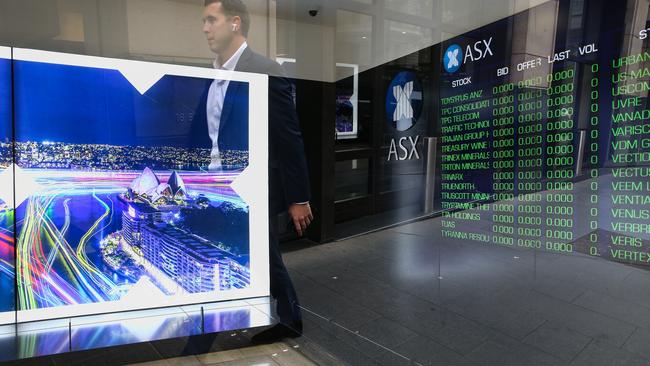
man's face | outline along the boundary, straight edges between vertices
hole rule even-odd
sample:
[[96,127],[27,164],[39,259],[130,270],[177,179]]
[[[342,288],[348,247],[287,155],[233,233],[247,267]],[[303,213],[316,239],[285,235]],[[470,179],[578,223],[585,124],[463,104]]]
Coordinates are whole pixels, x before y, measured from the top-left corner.
[[209,5],[204,8],[203,17],[203,30],[210,48],[214,53],[219,54],[223,52],[233,40],[234,34],[232,27],[232,20],[223,13],[221,3],[217,2]]

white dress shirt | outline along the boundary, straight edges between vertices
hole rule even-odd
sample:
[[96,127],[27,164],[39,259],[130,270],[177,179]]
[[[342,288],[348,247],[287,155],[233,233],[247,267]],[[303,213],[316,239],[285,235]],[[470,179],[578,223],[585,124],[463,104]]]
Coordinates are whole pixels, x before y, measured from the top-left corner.
[[[225,96],[229,85],[229,80],[214,80],[209,89],[207,100],[207,119],[209,136],[212,142],[210,170],[216,170],[221,168],[221,159],[218,144],[218,140],[220,121],[224,103]],[[214,68],[222,70],[234,71],[237,64],[241,56],[247,47],[247,42],[244,42],[231,58],[222,65],[219,64],[218,58],[213,62]]]
[[[224,103],[225,97],[229,84],[229,80],[214,80],[209,89],[207,103],[207,112],[208,132],[212,142],[210,170],[217,170],[222,167],[220,153],[218,145],[218,140],[220,121]],[[247,42],[244,42],[231,58],[222,65],[219,65],[218,58],[213,62],[214,68],[222,70],[234,71],[238,63],[241,56],[247,47]],[[294,204],[304,205],[310,202],[301,202]]]

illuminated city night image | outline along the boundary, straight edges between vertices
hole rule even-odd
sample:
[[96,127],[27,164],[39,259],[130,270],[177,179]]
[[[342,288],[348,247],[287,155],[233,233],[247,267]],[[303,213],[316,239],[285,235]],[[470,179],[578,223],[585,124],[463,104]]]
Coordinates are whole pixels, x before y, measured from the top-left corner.
[[[221,150],[222,169],[210,172],[210,147],[194,144],[192,124],[197,109],[211,80],[166,75],[142,95],[119,71],[114,70],[14,60],[14,94],[16,209],[7,208],[0,212],[2,227],[16,218],[18,311],[118,301],[129,303],[146,299],[146,306],[154,306],[171,297],[247,288],[250,284],[249,207],[230,186],[248,165],[248,150]],[[0,251],[4,276],[13,272],[12,232],[4,228],[0,234]],[[1,155],[3,168],[12,167],[10,145],[3,145]],[[8,304],[0,303],[0,313]]]

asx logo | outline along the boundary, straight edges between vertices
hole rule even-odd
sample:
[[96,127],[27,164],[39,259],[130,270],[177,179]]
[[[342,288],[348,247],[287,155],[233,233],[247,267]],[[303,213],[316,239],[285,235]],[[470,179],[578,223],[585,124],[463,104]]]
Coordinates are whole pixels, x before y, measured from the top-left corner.
[[446,72],[450,73],[454,73],[458,71],[462,65],[468,62],[473,62],[481,60],[489,56],[493,56],[491,45],[493,38],[491,37],[487,40],[483,40],[476,42],[472,45],[467,45],[464,54],[462,49],[458,44],[454,44],[448,47],[443,56],[443,65]]
[[404,119],[409,119],[413,118],[414,114],[413,108],[410,102],[410,99],[413,93],[414,85],[414,81],[408,81],[403,87],[399,85],[393,86],[393,97],[397,100],[397,104],[395,110],[393,114],[393,122],[398,121]]
[[461,61],[463,57],[463,52],[460,46],[456,44],[452,44],[446,51],[444,57],[444,66],[445,70],[449,73],[454,73],[459,69],[461,65]]
[[421,85],[415,74],[411,72],[400,72],[393,80],[389,87],[386,98],[386,114],[389,124],[398,131],[406,131],[416,124],[421,114],[423,99],[423,90]]

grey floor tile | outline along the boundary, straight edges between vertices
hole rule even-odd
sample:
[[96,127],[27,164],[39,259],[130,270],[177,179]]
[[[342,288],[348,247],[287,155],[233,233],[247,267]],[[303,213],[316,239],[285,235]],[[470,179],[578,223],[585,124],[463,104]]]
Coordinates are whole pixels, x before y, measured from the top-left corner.
[[374,321],[362,327],[357,331],[355,331],[338,326],[337,324],[324,322],[319,319],[314,319],[308,316],[305,320],[307,320],[308,330],[304,333],[308,338],[316,342],[323,341],[326,343],[330,343],[334,341],[343,341],[368,357],[373,359],[381,354],[387,349],[391,349],[419,336],[414,332],[396,323],[384,318]]
[[429,339],[425,337],[417,337],[395,348],[394,352],[384,351],[376,360],[383,365],[389,366],[398,365],[411,365],[411,361],[424,366],[433,365],[464,366],[469,366],[469,360],[451,349]]
[[441,220],[433,220],[427,220],[405,225],[393,229],[391,230],[395,232],[413,234],[428,237],[440,236],[441,224]]
[[439,322],[432,321],[426,324],[431,326],[421,328],[421,334],[422,334],[441,344],[446,346],[459,353],[465,355],[475,349],[488,339],[490,333],[490,329],[474,321],[465,318],[449,311],[442,311]]
[[650,331],[643,329],[638,328],[631,336],[624,345],[623,348],[630,351],[635,353],[649,360],[650,360]]
[[502,332],[517,339],[521,339],[537,329],[547,321],[542,315],[525,308],[521,309],[512,309],[506,310],[498,308],[488,308],[486,307],[484,311],[487,316],[472,318],[480,323],[487,326]]
[[[392,309],[396,308],[409,309],[418,306],[433,306],[434,304],[428,301],[421,299],[406,292],[390,287],[391,288],[379,289],[372,289],[360,290],[358,296],[354,298],[356,303],[377,313],[385,313],[385,309]],[[347,295],[352,297],[352,293]]]
[[386,366],[428,366],[428,364],[422,363],[411,359],[396,353],[388,352],[384,352],[375,360],[379,365]]
[[491,328],[499,330],[517,339],[521,339],[536,329],[547,320],[545,316],[537,311],[534,301],[534,292],[529,289],[512,287],[500,291],[476,294],[470,294],[450,300],[451,307],[445,303],[450,309],[454,309],[460,314],[481,324]]
[[[376,342],[409,355],[418,355],[426,364],[427,358],[417,352],[440,347],[470,364],[514,364],[539,365],[564,364],[570,361],[583,362],[590,359],[584,350],[615,349],[624,345],[629,352],[640,352],[647,334],[635,330],[638,325],[650,330],[650,320],[634,320],[643,316],[650,299],[650,274],[622,264],[590,258],[581,254],[569,255],[448,240],[440,236],[440,218],[415,223],[323,246],[308,248],[287,254],[286,262],[291,269],[303,304],[325,318],[331,318],[373,341],[363,343],[354,335],[342,333],[325,325],[319,334],[311,333],[315,340],[340,350],[342,342],[348,350],[363,363],[371,362],[382,351],[372,344]],[[384,364],[399,364],[404,360],[385,349],[377,360]],[[393,338],[407,337],[408,342],[396,342]],[[487,221],[485,228],[472,228],[478,231],[492,229]],[[633,364],[639,359],[637,355],[627,360]]]
[[557,278],[539,277],[534,282],[533,288],[538,292],[554,298],[568,302],[572,302],[585,292],[588,289],[584,286],[570,279],[566,279],[558,280]]
[[587,291],[573,302],[575,304],[597,312],[607,316],[627,322],[628,324],[641,326],[646,328],[650,328],[650,317],[646,316],[650,313],[650,307],[648,307],[617,298],[614,298],[606,294],[598,293],[591,291]]
[[408,306],[387,306],[378,311],[385,317],[405,326],[421,334],[428,329],[435,328],[439,328],[444,325],[445,317],[444,310],[431,303],[421,301],[409,304]]
[[637,355],[622,349],[614,347],[610,345],[596,342],[592,342],[579,354],[571,364],[571,366],[646,366],[650,364],[650,360],[644,359]]
[[426,280],[430,281],[438,276],[438,261],[435,249],[428,249],[426,250],[413,250],[412,253],[400,254],[406,256],[413,256],[412,260],[404,260],[404,257],[396,256],[392,258],[369,259],[355,265],[354,269],[385,283],[401,286],[412,281]]
[[367,275],[365,273],[353,270],[333,270],[324,271],[320,273],[316,272],[309,274],[311,278],[343,296],[357,300],[362,300],[365,295],[378,294],[385,293],[392,290],[391,286]]
[[543,325],[525,338],[523,342],[546,352],[567,361],[571,361],[593,340],[561,324],[552,322],[548,322]]
[[619,286],[606,288],[607,294],[617,299],[625,300],[634,303],[644,306],[645,305],[650,304],[650,272],[642,269],[634,269],[623,281]]
[[568,364],[558,358],[530,347],[526,347],[522,346],[514,348],[506,347],[504,345],[496,343],[492,341],[488,341],[483,344],[473,352],[467,356],[469,358],[472,365],[483,365],[487,366],[498,365],[502,366],[515,365],[556,366]]
[[376,313],[369,309],[356,305],[353,299],[349,299],[339,295],[323,287],[315,287],[308,291],[301,291],[299,287],[297,290],[300,301],[306,312],[310,312],[327,319],[333,319],[351,329],[356,329],[365,324],[381,317],[378,313]]
[[605,293],[608,289],[617,287],[623,285],[627,277],[635,270],[631,267],[620,263],[610,262],[606,260],[578,255],[563,255],[556,261],[549,264],[539,265],[536,267],[538,277],[545,277],[560,280],[567,279],[584,287],[590,289]]
[[360,354],[370,359],[374,359],[378,355],[385,350],[381,346],[360,336],[354,331],[340,327],[334,323],[328,323],[321,320],[312,318],[306,315],[303,320],[305,327],[304,336],[306,340],[317,344],[331,351],[338,349],[341,343],[346,344],[347,348],[353,352]]
[[413,331],[393,321],[386,318],[381,318],[367,324],[360,328],[359,334],[387,348],[392,349],[413,339],[418,337],[419,335]]
[[305,325],[305,335],[295,341],[302,347],[309,348],[309,344],[316,344],[320,350],[322,350],[331,356],[329,359],[333,358],[343,364],[352,366],[361,365],[361,366],[370,365],[374,366],[379,365],[373,358],[377,356],[382,350],[370,344],[363,344],[364,341],[331,326],[321,328],[322,322],[311,321],[308,316],[304,319]]
[[536,302],[536,311],[540,313],[544,318],[562,324],[571,329],[579,333],[599,341],[611,344],[617,347],[623,346],[623,344],[634,331],[635,327],[620,321],[595,312],[576,305],[572,304],[546,296],[540,295],[535,298]]

